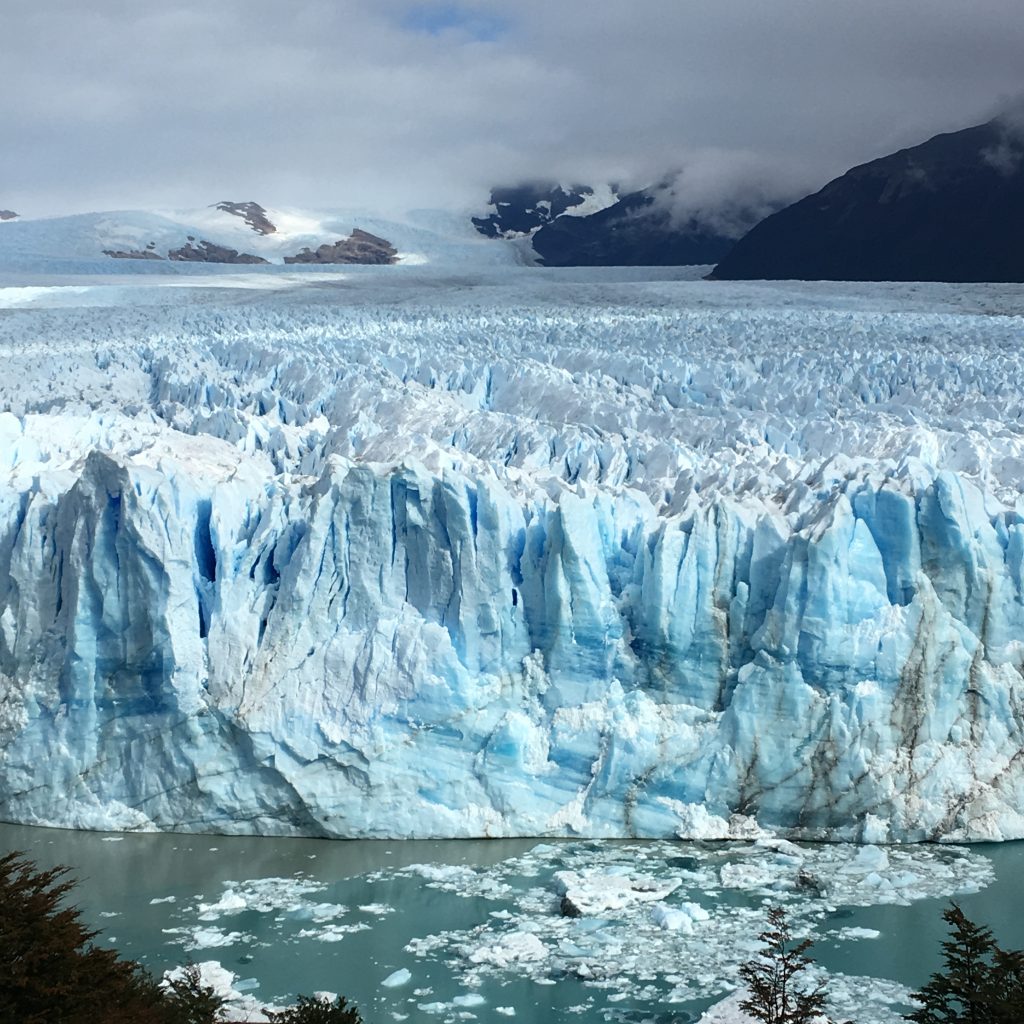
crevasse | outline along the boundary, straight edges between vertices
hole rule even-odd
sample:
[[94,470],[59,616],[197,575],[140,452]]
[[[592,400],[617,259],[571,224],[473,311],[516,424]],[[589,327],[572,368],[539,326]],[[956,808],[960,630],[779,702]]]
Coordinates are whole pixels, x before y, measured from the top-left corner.
[[[516,313],[492,295],[482,308],[428,308],[392,314],[390,335],[363,310],[274,305],[164,312],[142,335],[120,303],[82,343],[82,312],[18,313],[35,337],[0,422],[0,817],[78,827],[385,837],[574,834],[601,836],[744,836],[766,827],[792,836],[891,841],[1024,837],[1021,723],[1024,692],[1024,522],[1014,498],[1021,450],[1009,347],[1020,319],[903,311],[901,292],[874,299],[881,308],[847,317],[842,298],[795,292],[813,306],[799,315],[769,307],[663,312],[664,284],[588,312],[573,336],[556,307]],[[770,364],[781,318],[797,357]],[[835,341],[857,326],[858,344],[840,356]],[[696,282],[683,298],[722,294]]]

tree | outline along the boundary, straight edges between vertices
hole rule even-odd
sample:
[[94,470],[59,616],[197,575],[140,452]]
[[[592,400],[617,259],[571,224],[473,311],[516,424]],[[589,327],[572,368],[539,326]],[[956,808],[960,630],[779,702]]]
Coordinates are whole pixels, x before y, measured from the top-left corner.
[[[97,948],[92,941],[98,934],[83,925],[79,909],[64,903],[75,886],[64,867],[41,871],[17,852],[0,857],[0,1022],[18,1024],[217,1024],[224,1001],[203,983],[198,967],[192,963],[160,984],[136,962],[120,959],[115,950]],[[333,1003],[299,996],[298,1005],[271,1017],[282,1024],[363,1024],[357,1009],[340,996]]]
[[952,934],[942,943],[944,970],[933,974],[929,982],[915,997],[922,1005],[906,1018],[916,1024],[1019,1024],[1024,1018],[1024,953],[1002,950],[996,943],[990,929],[970,921],[954,903],[942,914]]
[[216,1024],[226,1000],[216,995],[211,986],[203,984],[200,969],[196,964],[190,962],[183,968],[168,975],[161,985],[167,1001],[173,1009],[176,1024]]
[[802,974],[813,961],[805,954],[812,944],[809,938],[794,944],[783,907],[775,907],[768,910],[769,927],[758,936],[764,947],[760,954],[740,967],[739,973],[750,994],[740,1004],[741,1009],[756,1020],[765,1024],[812,1024],[824,1015],[825,994],[821,984],[808,989],[804,984]]
[[337,997],[333,1003],[319,998],[311,998],[299,995],[297,1005],[280,1012],[270,1015],[274,1024],[363,1024],[363,1020],[356,1007],[348,1005],[344,997]]
[[113,950],[96,948],[91,941],[97,933],[84,927],[77,908],[62,905],[75,884],[66,878],[66,868],[38,871],[17,852],[0,857],[0,965],[0,1020],[36,1024],[122,1024],[142,1020],[171,1024],[173,1018],[164,1015],[164,999],[155,982],[134,962],[120,960]]

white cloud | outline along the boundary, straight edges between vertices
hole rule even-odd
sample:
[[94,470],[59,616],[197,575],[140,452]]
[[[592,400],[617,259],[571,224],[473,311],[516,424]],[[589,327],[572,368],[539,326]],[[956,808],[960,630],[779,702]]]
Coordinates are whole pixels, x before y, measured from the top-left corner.
[[101,0],[86,5],[46,0],[5,10],[0,52],[5,94],[0,109],[0,203],[28,213],[148,205],[193,205],[230,196],[277,204],[403,206],[473,203],[494,183],[539,176],[643,183],[670,168],[686,167],[692,188],[708,198],[734,187],[810,189],[857,162],[982,119],[995,97],[1019,91],[1024,28],[1016,0],[919,0],[822,3],[818,0],[738,0],[723,4],[694,0],[645,0],[598,5],[580,0],[465,0],[461,3],[416,4],[403,0],[177,0],[172,6]]

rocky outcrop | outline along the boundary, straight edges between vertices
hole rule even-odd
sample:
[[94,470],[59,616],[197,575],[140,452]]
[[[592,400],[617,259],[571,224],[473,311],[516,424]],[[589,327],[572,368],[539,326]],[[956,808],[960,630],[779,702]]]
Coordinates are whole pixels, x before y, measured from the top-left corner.
[[275,234],[278,228],[270,221],[264,208],[255,202],[241,202],[223,201],[216,204],[214,208],[241,218],[254,231],[262,235]]
[[397,262],[398,251],[390,242],[356,227],[349,238],[340,240],[332,244],[322,244],[314,251],[306,247],[297,255],[284,257],[285,264],[350,264],[389,265]]
[[530,233],[559,217],[568,210],[581,205],[594,194],[594,189],[589,186],[576,184],[568,186],[544,182],[524,184],[508,187],[498,187],[491,190],[489,203],[495,211],[484,217],[474,217],[471,221],[481,234],[491,238],[508,238]]
[[0,209],[0,221],[5,221],[17,219],[19,215],[13,211],[4,209]]
[[816,193],[765,219],[744,236],[714,271],[715,279],[765,279],[988,282],[1024,282],[1024,252],[1020,244],[1020,228],[1024,221],[1024,138],[1008,125],[995,121],[956,132],[937,136],[924,143],[854,168]]
[[172,261],[179,261],[203,263],[232,264],[243,264],[247,265],[268,264],[268,260],[256,255],[247,253],[240,253],[235,249],[202,240],[196,244],[191,240],[181,247],[168,252],[168,259]]
[[122,259],[163,260],[163,257],[155,251],[156,247],[155,242],[150,242],[143,250],[119,250],[109,249],[103,250],[103,254],[111,258]]

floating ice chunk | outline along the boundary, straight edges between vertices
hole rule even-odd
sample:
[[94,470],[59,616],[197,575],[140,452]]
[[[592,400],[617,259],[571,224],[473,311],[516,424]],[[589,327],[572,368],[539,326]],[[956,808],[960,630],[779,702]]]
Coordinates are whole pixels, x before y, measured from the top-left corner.
[[478,946],[468,954],[468,961],[477,964],[488,964],[498,967],[506,967],[512,964],[541,960],[547,956],[547,950],[543,942],[534,934],[521,931],[516,931],[499,936],[495,942]]
[[246,909],[248,905],[246,899],[241,895],[228,888],[216,903],[210,904],[199,904],[200,920],[212,921],[223,915],[235,914]]
[[371,904],[360,905],[358,908],[360,912],[370,914],[377,916],[384,916],[395,912],[396,908],[386,904],[375,903]]
[[881,932],[874,929],[859,927],[845,927],[833,933],[834,937],[844,940],[871,939],[876,939],[881,936]]
[[[220,961],[210,960],[195,964],[198,974],[200,985],[210,988],[215,996],[227,1000],[235,1000],[242,994],[235,984],[238,975],[221,965]],[[164,972],[163,978],[164,983],[172,981],[182,981],[186,979],[186,967],[178,967]]]
[[197,928],[192,930],[190,940],[186,947],[193,949],[212,948],[228,946],[251,940],[251,937],[237,931],[225,932],[217,928]]
[[609,911],[620,910],[631,903],[660,901],[672,893],[680,884],[679,879],[656,879],[649,876],[627,873],[624,869],[622,873],[605,873],[583,874],[571,871],[559,871],[554,874],[555,891],[563,896],[563,912],[568,916],[596,915]]
[[381,982],[381,986],[387,988],[394,988],[406,985],[411,980],[412,976],[411,972],[407,968],[402,968],[397,970],[388,976]]
[[466,993],[453,998],[452,1002],[454,1006],[468,1008],[481,1006],[486,1003],[486,999],[478,993]]
[[722,886],[728,888],[751,890],[757,890],[770,886],[779,881],[781,877],[777,864],[773,861],[769,862],[747,862],[729,863],[722,865],[718,875]]
[[366,930],[370,930],[370,926],[364,922],[361,922],[349,925],[329,924],[319,929],[302,929],[296,933],[298,938],[312,938],[322,942],[333,943],[342,941],[346,936]]
[[742,1011],[739,1004],[747,997],[746,991],[738,991],[726,997],[720,1002],[706,1010],[697,1024],[754,1024],[753,1019]]
[[347,907],[338,904],[324,903],[317,903],[290,909],[290,914],[299,919],[311,919],[316,922],[326,922],[345,915],[347,911]]
[[872,844],[861,848],[851,862],[840,870],[847,872],[859,872],[870,873],[870,877],[875,877],[875,873],[887,871],[889,867],[889,855],[882,849]]
[[662,929],[673,931],[683,931],[689,934],[693,932],[694,924],[711,919],[709,913],[697,903],[686,902],[675,906],[668,906],[662,903],[655,904],[651,910],[651,920]]

